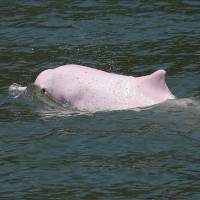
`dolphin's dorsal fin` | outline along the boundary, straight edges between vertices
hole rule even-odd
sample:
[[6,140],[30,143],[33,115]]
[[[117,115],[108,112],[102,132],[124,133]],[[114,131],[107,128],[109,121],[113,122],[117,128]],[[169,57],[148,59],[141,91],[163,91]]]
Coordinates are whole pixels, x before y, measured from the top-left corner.
[[156,89],[165,89],[167,87],[166,84],[165,80],[166,76],[166,71],[161,69],[162,70],[158,70],[151,74],[147,76],[145,76],[146,80],[146,81],[149,85],[150,86]]
[[175,98],[173,94],[172,94],[168,88],[168,87],[165,81],[166,73],[166,71],[161,69],[162,70],[158,70],[153,73],[149,75],[140,77],[138,78],[139,82],[139,86],[145,93],[150,95],[152,96],[156,96],[170,98]]

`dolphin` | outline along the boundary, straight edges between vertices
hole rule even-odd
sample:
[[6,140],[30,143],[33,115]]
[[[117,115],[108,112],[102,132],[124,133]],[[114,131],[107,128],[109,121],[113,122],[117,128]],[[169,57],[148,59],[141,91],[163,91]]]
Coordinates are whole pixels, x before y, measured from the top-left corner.
[[[111,73],[96,69],[84,66],[73,64],[68,64],[52,69],[48,69],[41,72],[37,77],[34,83],[42,93],[57,102],[64,104],[70,104],[72,107],[81,111],[88,111],[92,112],[130,109],[146,107],[161,103],[167,100],[176,98],[169,89],[165,81],[167,71],[160,69],[149,75],[138,77],[128,76]],[[26,90],[26,87],[19,87],[19,91],[22,92]]]

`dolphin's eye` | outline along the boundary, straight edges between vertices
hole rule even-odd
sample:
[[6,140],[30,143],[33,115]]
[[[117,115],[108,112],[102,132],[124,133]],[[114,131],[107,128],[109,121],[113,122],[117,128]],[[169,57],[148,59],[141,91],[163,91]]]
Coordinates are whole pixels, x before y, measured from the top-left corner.
[[43,93],[47,92],[46,91],[45,88],[42,88],[41,91]]

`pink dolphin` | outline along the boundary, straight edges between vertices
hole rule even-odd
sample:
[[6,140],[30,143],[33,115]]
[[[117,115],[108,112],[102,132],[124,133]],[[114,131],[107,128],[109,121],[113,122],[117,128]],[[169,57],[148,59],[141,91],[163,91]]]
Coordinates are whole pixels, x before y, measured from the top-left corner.
[[106,72],[100,70],[73,64],[69,64],[53,69],[48,69],[40,73],[33,84],[38,86],[43,93],[58,102],[63,103],[69,103],[73,107],[79,110],[93,112],[98,111],[119,110],[150,106],[156,104],[163,102],[169,99],[175,99],[175,97],[169,90],[166,84],[165,79],[166,72],[163,70],[159,70],[147,76],[136,77],[120,75]]

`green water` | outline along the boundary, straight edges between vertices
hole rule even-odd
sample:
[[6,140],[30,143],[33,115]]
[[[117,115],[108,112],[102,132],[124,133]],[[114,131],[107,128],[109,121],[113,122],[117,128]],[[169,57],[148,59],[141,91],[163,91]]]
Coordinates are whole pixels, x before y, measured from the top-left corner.
[[24,85],[28,85],[33,82],[39,72],[47,68],[53,68],[62,64],[73,63],[84,65],[120,74],[138,76],[148,74],[160,68],[167,70],[167,82],[172,92],[179,98],[192,97],[196,100],[200,100],[200,2],[193,0],[163,1],[159,0],[109,1],[16,1],[0,1],[0,130],[0,199],[105,199],[190,199],[200,199],[200,106],[176,106],[172,109],[166,105],[161,105],[155,108],[139,112],[128,111],[104,112],[92,114],[66,113],[66,111],[49,107],[39,100],[35,96],[15,99],[8,97],[8,87],[14,82]]

